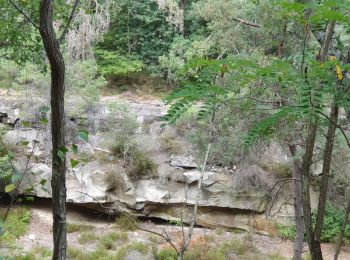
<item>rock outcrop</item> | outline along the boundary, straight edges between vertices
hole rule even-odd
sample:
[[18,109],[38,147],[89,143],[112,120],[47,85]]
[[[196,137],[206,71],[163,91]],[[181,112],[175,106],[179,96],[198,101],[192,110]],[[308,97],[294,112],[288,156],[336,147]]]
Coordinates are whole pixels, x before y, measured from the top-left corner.
[[[115,213],[126,212],[140,216],[154,217],[170,220],[177,220],[181,218],[188,222],[191,218],[192,208],[196,200],[198,182],[201,174],[197,169],[198,164],[189,154],[177,155],[172,155],[166,151],[161,150],[160,139],[161,130],[159,119],[166,111],[166,107],[159,103],[155,104],[129,103],[129,107],[136,115],[142,126],[139,132],[139,143],[157,165],[157,173],[151,176],[143,176],[137,179],[131,179],[123,169],[123,160],[118,159],[105,148],[101,148],[104,141],[104,134],[101,129],[106,126],[108,110],[102,105],[96,118],[101,121],[96,122],[90,134],[89,144],[75,139],[84,158],[78,166],[73,169],[69,167],[67,175],[67,201],[111,214]],[[212,169],[204,173],[203,184],[200,194],[199,201],[198,224],[205,226],[248,229],[254,228],[263,232],[273,232],[276,218],[287,220],[293,218],[293,209],[283,198],[290,196],[290,189],[286,188],[275,199],[270,190],[276,178],[256,165],[244,165],[235,171],[216,170]],[[34,152],[23,182],[20,187],[22,193],[34,195],[40,197],[51,198],[50,180],[51,174],[49,154],[50,146],[48,130],[23,128],[10,129],[4,137],[4,141],[12,148],[25,140],[27,143],[24,153]],[[289,160],[277,147],[272,147],[266,154],[273,154],[274,160]],[[118,183],[113,187],[106,175],[111,171],[116,174]],[[266,219],[266,212],[279,210],[274,220]],[[25,156],[17,161],[18,168],[23,169],[23,163]],[[74,123],[73,128],[79,126],[79,121],[69,119]],[[0,112],[8,113],[11,108],[6,109],[2,106]],[[80,122],[89,122],[89,118],[80,119]],[[74,156],[68,152],[68,157]],[[275,200],[271,205],[271,198]]]

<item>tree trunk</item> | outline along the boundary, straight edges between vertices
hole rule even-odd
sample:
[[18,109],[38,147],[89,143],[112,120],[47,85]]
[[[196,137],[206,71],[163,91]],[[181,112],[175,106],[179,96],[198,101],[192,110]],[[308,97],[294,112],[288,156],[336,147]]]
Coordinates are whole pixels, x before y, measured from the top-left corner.
[[312,163],[313,154],[315,142],[316,135],[318,126],[317,119],[314,119],[315,122],[310,122],[308,131],[308,135],[306,144],[306,148],[302,164],[302,170],[303,201],[303,205],[304,221],[307,240],[309,247],[310,252],[312,260],[318,260],[322,259],[322,253],[317,248],[315,243],[314,234],[312,226],[311,208],[310,199],[310,182],[311,174],[310,170]]
[[65,259],[67,243],[66,238],[66,192],[65,179],[66,165],[65,158],[62,160],[58,153],[60,149],[65,146],[64,128],[65,124],[64,120],[64,95],[65,89],[64,85],[65,73],[65,66],[62,54],[61,53],[59,43],[55,34],[53,26],[52,14],[53,10],[53,0],[41,0],[40,5],[40,32],[51,69],[51,122],[52,144],[52,178],[51,182],[52,190],[53,220],[53,238],[54,244],[53,259]]
[[183,14],[183,19],[180,25],[180,32],[183,37],[185,36],[185,18],[186,4],[186,0],[181,0],[180,3],[180,9],[182,10]]
[[294,204],[295,217],[296,231],[296,235],[294,243],[294,249],[293,260],[302,260],[302,255],[304,236],[304,218],[303,211],[302,188],[302,182],[301,163],[300,159],[296,158],[296,145],[289,145],[290,152],[293,157],[294,170],[293,173],[293,182]]
[[340,251],[343,243],[343,239],[347,223],[349,218],[350,212],[350,193],[348,190],[347,206],[345,211],[343,220],[339,235],[337,242],[335,251],[334,260],[337,260],[339,256]]
[[[304,221],[307,239],[312,260],[319,260],[323,259],[322,255],[322,251],[320,245],[316,241],[314,231],[312,225],[311,209],[310,198],[310,183],[311,175],[310,170],[312,162],[314,148],[318,125],[318,121],[317,116],[309,121],[308,135],[306,143],[306,148],[302,164],[302,174],[303,196],[303,203]],[[335,22],[330,22],[327,26],[326,30],[317,59],[318,61],[322,62],[326,59],[333,35],[334,34]]]
[[327,137],[324,153],[323,162],[322,176],[320,188],[320,193],[318,207],[317,217],[315,229],[315,234],[316,246],[320,249],[320,240],[322,232],[327,196],[329,181],[329,176],[331,164],[332,155],[334,144],[336,128],[336,124],[338,120],[339,109],[337,104],[335,98],[334,98],[331,109],[330,120],[328,128]]

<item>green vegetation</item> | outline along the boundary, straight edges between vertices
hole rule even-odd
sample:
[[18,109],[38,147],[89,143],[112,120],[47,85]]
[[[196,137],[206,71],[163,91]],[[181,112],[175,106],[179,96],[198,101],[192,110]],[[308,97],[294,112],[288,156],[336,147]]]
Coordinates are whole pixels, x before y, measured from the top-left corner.
[[127,253],[131,251],[137,251],[144,255],[148,253],[149,249],[149,246],[140,242],[133,242],[133,243],[126,245],[120,248],[114,257],[115,257],[116,260],[123,260]]
[[266,162],[262,161],[258,163],[261,168],[268,172],[273,174],[276,178],[290,178],[292,175],[293,168],[291,164],[290,163],[278,162]]
[[[335,242],[341,226],[343,219],[343,209],[338,208],[331,205],[327,203],[326,208],[325,217],[321,239],[321,242]],[[296,232],[296,229],[294,225],[287,226],[279,225],[278,228],[278,232],[279,236],[285,239],[294,240]],[[350,240],[350,220],[349,220],[345,230],[344,239],[348,241]],[[316,214],[314,211],[312,219],[314,226],[316,219]]]
[[68,223],[67,226],[67,231],[68,233],[81,232],[90,231],[94,229],[95,228],[91,225],[82,223]]
[[117,228],[124,231],[132,231],[137,230],[137,226],[136,226],[138,222],[136,217],[130,214],[126,213],[122,213],[116,218],[115,223],[116,228]]
[[88,230],[84,231],[82,231],[79,236],[78,238],[78,242],[81,244],[85,244],[93,242],[97,240],[98,238],[97,234],[94,231]]
[[[10,210],[7,218],[4,223],[0,226],[3,233],[0,238],[0,245],[11,247],[15,246],[15,241],[20,237],[26,234],[30,222],[31,214],[31,210],[25,207],[17,207]],[[2,208],[0,211],[0,218],[3,222],[7,209]]]
[[124,242],[128,241],[128,234],[124,232],[122,233],[114,231],[113,231],[102,236],[100,240],[99,241],[98,247],[100,247],[109,250],[116,249],[116,242],[120,241]]
[[46,248],[38,246],[33,248],[30,251],[23,255],[14,256],[13,260],[47,260],[52,258],[52,251],[47,248]]

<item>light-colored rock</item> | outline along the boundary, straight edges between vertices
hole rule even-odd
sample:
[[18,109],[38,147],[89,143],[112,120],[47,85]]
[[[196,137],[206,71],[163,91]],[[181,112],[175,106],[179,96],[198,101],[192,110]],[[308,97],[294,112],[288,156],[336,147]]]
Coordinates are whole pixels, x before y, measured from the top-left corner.
[[171,155],[170,161],[170,165],[175,167],[188,168],[196,168],[199,166],[194,162],[194,158],[193,158],[189,156],[185,156]]

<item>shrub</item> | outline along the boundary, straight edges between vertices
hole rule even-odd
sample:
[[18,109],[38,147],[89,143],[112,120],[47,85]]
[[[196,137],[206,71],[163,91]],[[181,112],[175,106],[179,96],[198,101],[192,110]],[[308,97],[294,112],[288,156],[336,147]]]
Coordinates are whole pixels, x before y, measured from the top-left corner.
[[295,225],[288,226],[284,225],[277,225],[277,230],[278,236],[279,236],[284,239],[290,240],[294,240],[296,235],[296,230]]
[[[321,238],[321,242],[333,242],[336,238],[339,233],[342,224],[343,218],[343,210],[338,208],[334,207],[328,203],[327,203],[325,211],[325,216],[323,224],[323,228]],[[293,240],[296,234],[296,230],[295,225],[287,226],[280,225],[278,228],[278,234],[283,238]],[[349,220],[346,227],[345,231],[344,238],[348,240],[350,239],[350,220]],[[312,212],[312,220],[313,226],[315,226],[317,211]]]
[[117,165],[113,165],[113,168],[109,168],[105,173],[104,177],[104,181],[107,187],[107,190],[110,191],[116,190],[121,191],[125,190],[124,189],[125,183],[123,173],[125,170],[121,167]]
[[127,173],[130,178],[134,180],[138,180],[140,177],[145,176],[152,176],[156,175],[158,167],[157,166],[153,161],[145,152],[141,151],[138,149],[134,149],[130,154],[128,159],[127,168]]
[[154,256],[156,260],[177,260],[178,258],[177,252],[172,248],[164,248],[157,252]]
[[168,132],[164,132],[161,136],[160,139],[161,145],[161,149],[165,150],[171,153],[172,154],[178,155],[184,153],[183,144],[176,135]]
[[121,230],[126,231],[132,231],[137,230],[137,218],[134,216],[130,214],[126,213],[122,213],[121,215],[116,218],[115,222],[115,226]]
[[[31,216],[31,210],[25,207],[18,207],[10,210],[6,220],[3,225],[1,229],[3,232],[0,238],[0,244],[5,244],[3,245],[11,246],[15,243],[16,239],[24,235],[27,231]],[[3,220],[6,213],[7,209],[0,209],[0,220]]]

